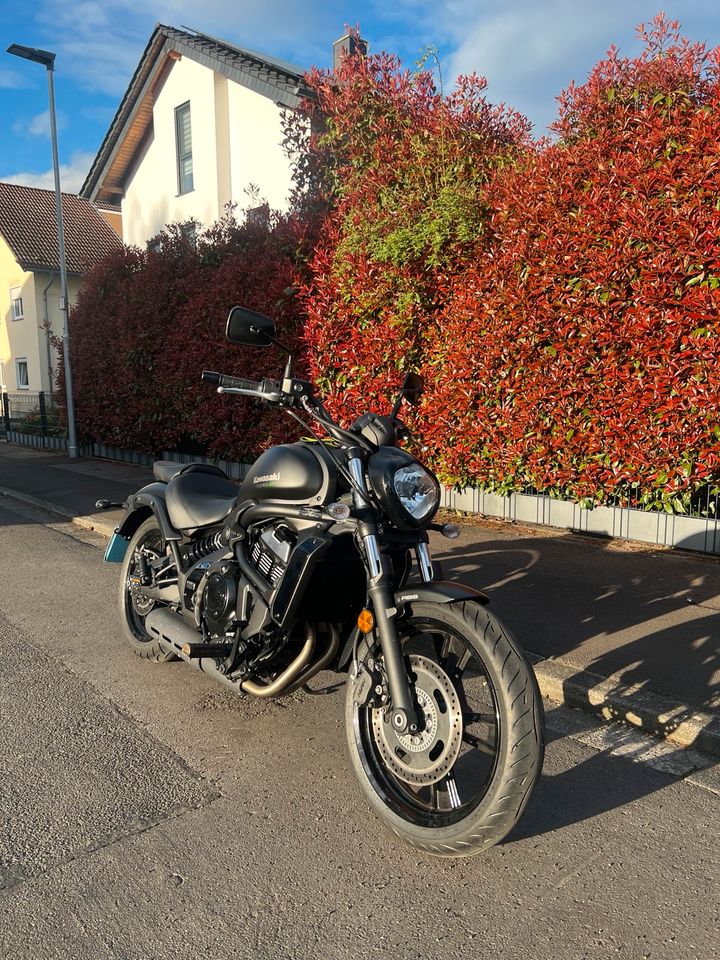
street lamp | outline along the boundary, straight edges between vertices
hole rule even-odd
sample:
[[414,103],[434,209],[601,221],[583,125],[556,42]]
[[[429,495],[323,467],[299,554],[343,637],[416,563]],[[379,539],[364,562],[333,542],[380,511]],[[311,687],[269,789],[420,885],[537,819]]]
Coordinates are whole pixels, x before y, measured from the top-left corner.
[[43,65],[47,70],[55,192],[55,197],[61,289],[60,306],[63,323],[63,344],[66,399],[68,426],[68,456],[75,459],[78,455],[74,410],[71,367],[70,360],[70,341],[68,317],[68,297],[64,231],[61,196],[53,74],[56,53],[12,43],[7,49],[8,53]]

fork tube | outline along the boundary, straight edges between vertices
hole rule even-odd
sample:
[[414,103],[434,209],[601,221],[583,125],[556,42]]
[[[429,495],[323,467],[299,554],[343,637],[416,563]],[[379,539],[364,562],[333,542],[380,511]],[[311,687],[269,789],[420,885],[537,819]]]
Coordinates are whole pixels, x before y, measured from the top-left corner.
[[368,518],[370,505],[359,451],[351,450],[348,454],[348,465],[352,476],[358,488],[354,493],[356,508],[365,512],[366,518],[359,526],[359,532],[367,562],[369,579],[368,594],[374,610],[376,625],[393,705],[392,724],[396,732],[417,731],[418,721],[395,621],[397,615],[388,560],[380,552],[374,515]]

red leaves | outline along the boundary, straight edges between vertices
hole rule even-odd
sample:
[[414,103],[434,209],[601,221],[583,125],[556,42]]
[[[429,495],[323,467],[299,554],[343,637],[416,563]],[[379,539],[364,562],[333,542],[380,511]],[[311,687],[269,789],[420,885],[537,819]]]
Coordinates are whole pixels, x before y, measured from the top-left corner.
[[[237,302],[276,318],[282,339],[297,347],[300,322],[292,290],[296,286],[306,227],[291,218],[268,217],[263,222],[256,217],[242,224],[228,218],[199,236],[197,245],[190,244],[176,227],[159,235],[159,251],[128,249],[111,256],[88,276],[71,316],[76,409],[79,432],[86,438],[108,444],[154,453],[183,446],[187,451],[248,459],[272,442],[280,442],[296,432],[286,419],[251,401],[223,398],[199,381],[204,367],[254,379],[279,375],[282,361],[274,351],[232,347],[223,338],[228,309]],[[302,372],[302,355],[296,368]]]
[[[621,494],[633,483],[652,496],[676,495],[720,474],[720,302],[720,91],[716,56],[679,38],[675,25],[658,18],[644,34],[646,49],[635,60],[620,59],[614,51],[592,72],[587,83],[562,95],[557,144],[530,145],[523,124],[495,125],[480,84],[460,89],[460,101],[449,111],[426,77],[415,85],[391,61],[367,62],[320,91],[333,135],[324,144],[333,152],[338,201],[313,262],[313,283],[303,292],[310,320],[307,332],[314,372],[331,391],[336,409],[348,416],[386,399],[404,364],[421,366],[429,385],[419,422],[443,480],[509,489],[530,485],[597,501]],[[454,236],[437,260],[427,255],[425,210],[436,210],[445,184],[442,172],[455,163],[455,216],[462,221],[469,196],[477,214],[473,242]],[[415,244],[415,255],[388,259],[389,239],[402,223]],[[387,196],[395,201],[388,218]]]

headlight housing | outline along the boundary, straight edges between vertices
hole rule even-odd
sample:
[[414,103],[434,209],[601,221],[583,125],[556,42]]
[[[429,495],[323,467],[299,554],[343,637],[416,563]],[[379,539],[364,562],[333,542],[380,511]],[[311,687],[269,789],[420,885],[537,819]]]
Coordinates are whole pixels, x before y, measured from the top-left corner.
[[368,460],[368,477],[371,488],[381,506],[396,527],[406,530],[421,528],[431,520],[438,508],[440,499],[440,487],[435,476],[407,452],[396,448],[383,448]]

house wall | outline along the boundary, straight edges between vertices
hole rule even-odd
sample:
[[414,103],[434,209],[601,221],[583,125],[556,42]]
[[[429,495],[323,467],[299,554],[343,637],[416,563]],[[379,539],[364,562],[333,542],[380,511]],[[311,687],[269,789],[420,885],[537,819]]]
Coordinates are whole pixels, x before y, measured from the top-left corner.
[[[27,358],[28,364],[29,390],[40,390],[40,371],[38,363],[38,337],[34,279],[33,274],[25,271],[18,265],[13,254],[4,239],[0,236],[0,360],[3,364],[4,374],[4,385],[8,391],[16,391],[17,383],[15,360],[19,358]],[[23,304],[23,319],[12,320],[12,307],[11,288],[20,287]]]
[[[209,68],[184,57],[174,62],[163,82],[155,92],[153,111],[153,128],[138,156],[126,182],[122,208],[123,236],[126,243],[143,246],[168,223],[194,219],[207,226],[224,214],[226,205],[231,202],[242,208],[255,205],[245,190],[251,182],[257,186],[260,199],[268,201],[273,208],[286,209],[291,181],[290,167],[283,151],[279,108],[271,100],[221,76]],[[190,101],[193,168],[193,190],[178,197],[175,125],[175,108]]]
[[[185,57],[175,62],[155,96],[152,133],[126,184],[122,207],[123,232],[125,243],[142,246],[167,224],[192,218],[206,224],[218,218],[218,200],[215,117],[215,92],[213,71]],[[194,190],[178,196],[175,123],[175,108],[190,101]]]
[[[18,391],[15,361],[19,358],[26,358],[28,366],[28,392],[48,391],[53,388],[49,371],[48,354],[48,338],[44,328],[45,312],[45,300],[43,293],[50,279],[52,282],[47,291],[48,320],[54,333],[62,337],[62,315],[59,308],[60,285],[58,273],[40,272],[35,274],[23,270],[16,262],[13,254],[4,239],[0,236],[0,360],[3,364],[5,388],[10,392]],[[20,287],[23,301],[23,319],[13,321],[10,290],[15,287]],[[81,284],[80,278],[68,277],[68,294],[71,305],[76,298]],[[57,370],[57,352],[51,348],[52,369]]]
[[[56,388],[56,377],[59,360],[58,351],[48,342],[48,338],[44,325],[46,318],[49,322],[51,333],[62,339],[64,318],[59,305],[61,288],[59,273],[39,272],[34,275],[35,299],[37,310],[38,343],[37,350],[40,386],[34,387],[31,379],[30,389],[41,389],[49,392]],[[82,282],[80,277],[68,276],[68,299],[71,308],[77,298]],[[50,372],[52,366],[52,377]]]
[[229,100],[230,162],[232,190],[232,199],[240,208],[255,205],[246,192],[248,184],[257,185],[260,201],[267,201],[272,208],[286,210],[291,186],[291,172],[289,163],[282,147],[281,110],[274,102],[230,80],[228,84]]

